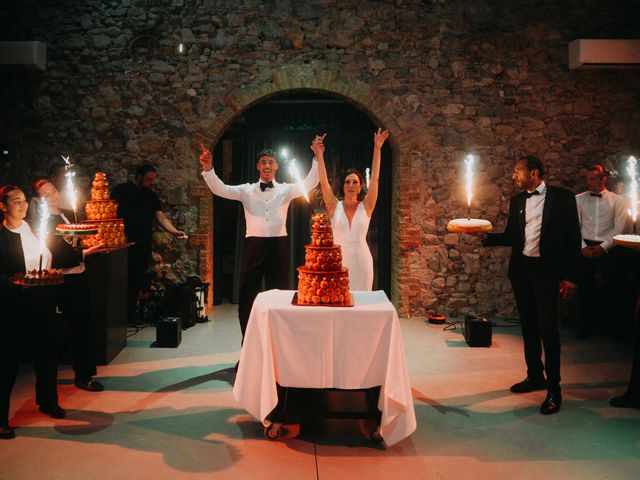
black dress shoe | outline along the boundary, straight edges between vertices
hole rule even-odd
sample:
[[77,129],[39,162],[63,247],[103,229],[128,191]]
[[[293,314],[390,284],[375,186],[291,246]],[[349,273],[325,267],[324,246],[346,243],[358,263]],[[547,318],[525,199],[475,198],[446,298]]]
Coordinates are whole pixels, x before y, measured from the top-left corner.
[[548,392],[547,396],[545,400],[542,404],[540,409],[540,413],[546,415],[557,413],[560,409],[562,402],[562,397],[560,393]]
[[58,405],[54,405],[52,406],[40,406],[39,408],[40,412],[49,416],[55,419],[62,419],[66,417],[66,411]]
[[535,380],[528,377],[521,382],[515,384],[510,387],[510,391],[513,393],[526,393],[546,389],[546,380]]
[[87,381],[81,381],[77,380],[74,382],[76,387],[90,392],[100,392],[104,390],[104,386],[99,382],[92,378]]
[[611,406],[618,408],[640,408],[640,400],[636,400],[630,399],[626,394],[618,397],[613,397],[609,402]]
[[0,426],[0,439],[11,439],[15,438],[15,432],[13,428],[7,425],[3,426]]

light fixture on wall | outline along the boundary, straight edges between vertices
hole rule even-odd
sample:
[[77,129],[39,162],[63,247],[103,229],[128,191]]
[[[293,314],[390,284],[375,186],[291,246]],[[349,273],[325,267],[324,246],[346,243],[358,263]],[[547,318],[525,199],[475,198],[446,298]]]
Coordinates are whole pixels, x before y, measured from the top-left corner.
[[184,43],[180,42],[176,47],[176,53],[180,55],[184,54],[185,52],[185,47]]

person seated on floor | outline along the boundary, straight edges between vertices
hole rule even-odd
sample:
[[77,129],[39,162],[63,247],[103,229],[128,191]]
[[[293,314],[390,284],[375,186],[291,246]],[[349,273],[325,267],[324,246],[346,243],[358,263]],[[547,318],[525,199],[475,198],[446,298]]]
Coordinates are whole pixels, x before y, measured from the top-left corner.
[[97,373],[96,362],[90,349],[92,322],[90,303],[90,291],[88,277],[84,263],[84,258],[100,249],[101,245],[94,246],[81,251],[71,245],[69,240],[54,234],[57,225],[63,223],[71,223],[74,213],[60,209],[60,195],[56,187],[48,179],[38,179],[33,186],[33,193],[40,201],[44,200],[48,204],[49,216],[47,231],[47,245],[52,254],[52,268],[62,268],[65,276],[65,281],[57,290],[56,301],[57,305],[65,316],[71,323],[72,364],[75,376],[74,382],[76,387],[93,392],[104,391],[103,385],[93,378]]
[[38,240],[24,219],[28,208],[27,200],[23,191],[16,186],[6,185],[0,189],[0,208],[3,218],[0,228],[0,303],[2,310],[2,322],[0,322],[0,439],[10,439],[15,437],[15,433],[8,420],[11,393],[17,377],[19,362],[23,353],[22,344],[32,342],[35,361],[36,389],[36,402],[41,412],[55,419],[60,419],[66,416],[65,410],[58,405],[57,382],[57,344],[55,336],[55,286],[41,286],[26,288],[13,284],[15,273],[23,273],[34,270],[50,268],[51,262],[51,253],[47,247],[41,249]]

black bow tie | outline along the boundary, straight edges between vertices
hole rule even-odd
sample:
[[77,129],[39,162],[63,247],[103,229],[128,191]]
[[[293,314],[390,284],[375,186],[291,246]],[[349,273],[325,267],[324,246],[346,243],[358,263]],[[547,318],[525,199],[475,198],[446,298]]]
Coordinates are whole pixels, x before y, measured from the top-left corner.
[[531,192],[526,192],[526,198],[529,198],[534,195],[540,195],[540,192],[537,190],[535,190]]
[[595,193],[591,192],[590,195],[590,196],[595,197],[602,198],[602,194],[600,193]]
[[260,182],[260,188],[263,192],[268,188],[274,188],[272,180],[268,182]]

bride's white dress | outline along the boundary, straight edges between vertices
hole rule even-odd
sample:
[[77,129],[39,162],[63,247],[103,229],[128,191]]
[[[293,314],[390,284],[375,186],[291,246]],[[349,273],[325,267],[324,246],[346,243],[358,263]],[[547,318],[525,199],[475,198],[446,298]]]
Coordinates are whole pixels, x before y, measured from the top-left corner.
[[360,202],[352,219],[351,227],[343,207],[342,200],[338,202],[331,221],[334,237],[334,243],[342,246],[343,265],[349,269],[349,287],[351,291],[371,291],[373,282],[373,259],[366,240],[370,219],[362,202]]

